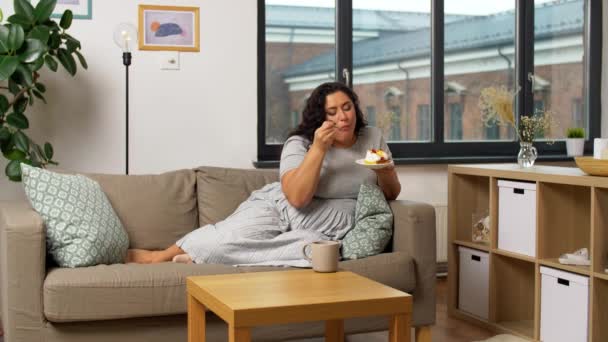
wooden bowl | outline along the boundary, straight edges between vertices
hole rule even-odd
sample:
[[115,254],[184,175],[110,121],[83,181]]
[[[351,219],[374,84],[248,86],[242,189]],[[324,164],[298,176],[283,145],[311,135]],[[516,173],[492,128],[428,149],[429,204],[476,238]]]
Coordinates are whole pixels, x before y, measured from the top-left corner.
[[590,175],[597,176],[608,176],[608,159],[596,159],[592,157],[588,157],[575,157],[575,161],[577,166],[584,172]]

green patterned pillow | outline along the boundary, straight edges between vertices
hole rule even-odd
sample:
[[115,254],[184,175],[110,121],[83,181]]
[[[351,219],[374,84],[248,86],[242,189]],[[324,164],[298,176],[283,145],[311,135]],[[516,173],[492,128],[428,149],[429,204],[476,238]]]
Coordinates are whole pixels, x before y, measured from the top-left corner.
[[124,261],[129,244],[128,236],[107,198],[97,182],[82,175],[74,175],[60,174],[21,163],[22,176],[25,192],[33,207],[41,216],[46,226],[46,235],[47,249],[59,266],[72,268],[106,264],[120,263]]
[[392,236],[393,226],[393,215],[389,205],[386,200],[382,191],[377,185],[369,184],[362,184],[360,188],[356,205],[355,221],[355,226],[345,236],[342,242],[342,256],[346,259],[358,259],[378,254],[384,251]]

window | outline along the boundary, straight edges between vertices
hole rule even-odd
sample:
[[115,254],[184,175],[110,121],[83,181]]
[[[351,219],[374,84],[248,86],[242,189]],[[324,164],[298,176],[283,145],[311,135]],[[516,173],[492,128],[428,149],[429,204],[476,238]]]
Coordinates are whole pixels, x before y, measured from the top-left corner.
[[[319,0],[312,6],[306,2],[293,0],[258,0],[259,17],[258,161],[278,161],[282,142],[294,125],[292,112],[303,110],[298,100],[321,83],[336,80],[349,83],[358,94],[369,123],[381,128],[397,161],[425,159],[447,161],[452,157],[464,162],[468,158],[478,160],[488,157],[515,160],[517,144],[513,128],[482,123],[478,104],[480,93],[486,86],[501,86],[518,90],[514,108],[515,116],[529,115],[541,107],[556,112],[559,128],[544,135],[546,139],[564,139],[565,128],[581,124],[587,127],[589,140],[600,135],[600,111],[601,25],[602,2],[587,0],[536,0],[532,1],[498,0],[432,0],[377,2],[364,0]],[[536,145],[541,157],[564,155],[563,145],[541,142]]]

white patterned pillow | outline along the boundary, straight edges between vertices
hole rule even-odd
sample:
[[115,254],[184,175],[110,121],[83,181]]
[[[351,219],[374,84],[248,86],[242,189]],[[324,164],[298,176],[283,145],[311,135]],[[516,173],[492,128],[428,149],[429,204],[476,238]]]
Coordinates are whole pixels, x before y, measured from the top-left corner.
[[358,259],[371,256],[382,253],[391,239],[393,231],[393,214],[388,204],[380,187],[374,184],[362,184],[359,191],[356,205],[355,220],[355,226],[347,233],[342,241],[342,257],[345,259]]
[[124,261],[129,244],[128,236],[107,198],[97,182],[82,175],[74,175],[60,174],[21,163],[22,176],[25,192],[33,207],[41,216],[46,226],[46,235],[47,249],[59,266],[72,268],[106,264],[120,263]]

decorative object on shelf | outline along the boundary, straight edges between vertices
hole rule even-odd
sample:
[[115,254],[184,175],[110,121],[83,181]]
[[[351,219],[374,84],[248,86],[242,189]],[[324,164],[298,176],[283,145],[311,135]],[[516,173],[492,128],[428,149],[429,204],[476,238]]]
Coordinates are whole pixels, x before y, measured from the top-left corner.
[[490,218],[487,210],[485,211],[472,214],[472,241],[476,243],[489,244],[490,240]]
[[514,114],[513,107],[513,103],[518,90],[508,90],[505,86],[498,87],[493,86],[482,89],[478,105],[482,114],[482,120],[486,126],[498,125],[503,126],[509,126],[513,128],[520,143],[520,150],[518,154],[518,163],[520,167],[525,168],[533,166],[537,156],[537,152],[533,144],[536,137],[542,134],[550,132],[555,125],[554,114],[548,110],[537,110],[531,115],[521,116],[517,121]]
[[0,92],[0,149],[4,157],[9,160],[4,172],[11,181],[21,181],[21,163],[43,168],[50,164],[57,165],[53,158],[53,146],[48,142],[41,146],[23,132],[30,127],[29,119],[23,114],[29,106],[33,106],[36,97],[46,103],[44,95],[47,87],[40,82],[40,77],[46,73],[41,70],[46,65],[51,71],[56,72],[60,63],[73,77],[77,71],[76,58],[83,68],[87,69],[87,62],[80,52],[81,48],[80,42],[67,32],[72,23],[73,15],[69,9],[64,12],[59,23],[49,19],[55,8],[55,0],[41,0],[34,6],[27,0],[14,0],[15,14],[7,18],[7,23],[0,24],[0,81],[2,85]]
[[577,166],[584,172],[590,175],[595,176],[608,176],[608,159],[597,159],[590,157],[580,156],[582,157],[575,157],[575,161]]
[[596,159],[608,159],[608,139],[602,138],[595,138],[594,141],[594,151],[593,149],[594,156],[592,156]]
[[199,7],[168,6],[146,5],[139,5],[139,50],[164,50],[175,51],[200,52],[200,28]]
[[567,137],[566,142],[567,156],[581,156],[583,155],[585,139],[585,130],[582,128],[575,127],[577,128],[568,128],[566,132]]
[[125,146],[125,174],[129,175],[129,67],[131,64],[132,58],[131,51],[137,44],[137,29],[132,25],[128,23],[120,23],[114,31],[114,42],[123,52],[122,56],[123,64],[125,67],[126,82],[125,91],[126,115],[125,138],[126,143]]
[[566,253],[561,255],[558,259],[560,264],[570,265],[585,266],[589,266],[590,264],[589,253],[587,248],[582,248],[577,250],[572,253]]

